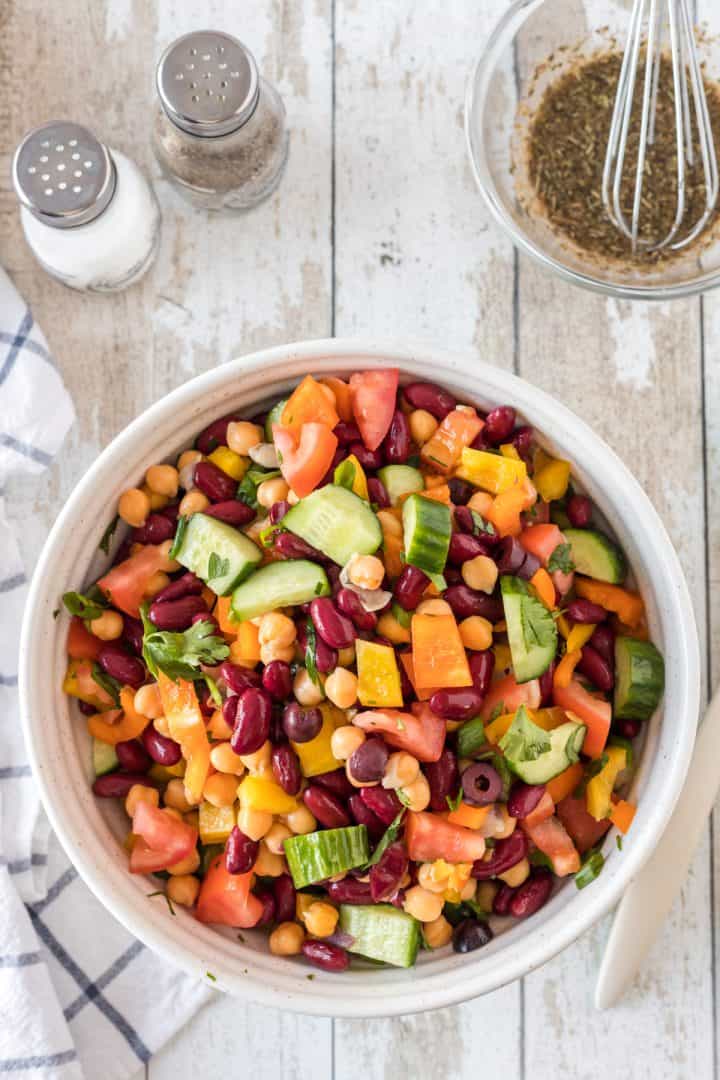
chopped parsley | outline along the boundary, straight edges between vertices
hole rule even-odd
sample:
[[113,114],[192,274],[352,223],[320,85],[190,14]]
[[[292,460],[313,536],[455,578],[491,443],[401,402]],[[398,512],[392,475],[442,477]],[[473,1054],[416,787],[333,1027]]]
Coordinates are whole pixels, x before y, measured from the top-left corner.
[[306,625],[306,634],[305,665],[307,672],[311,680],[317,687],[322,688],[322,683],[318,672],[316,660],[316,634],[314,626],[311,620],[307,618]]
[[394,843],[398,836],[400,831],[405,813],[405,808],[403,808],[387,828],[377,845],[372,855],[366,865],[366,869],[378,863],[380,859],[389,846]]
[[450,811],[457,811],[462,803],[463,795],[463,789],[461,785],[455,797],[446,796],[446,802]]
[[68,592],[63,595],[63,602],[66,609],[71,615],[76,616],[87,622],[91,622],[101,616],[108,606],[108,602],[98,587],[94,584],[86,594],[75,592]]
[[571,556],[571,545],[568,543],[561,543],[555,548],[550,557],[547,564],[547,568],[548,572],[559,571],[563,573],[572,573],[576,568]]
[[109,695],[118,708],[120,704],[120,692],[122,685],[118,680],[110,676],[102,670],[98,663],[94,663],[92,667],[91,674],[93,681]]
[[145,603],[140,610],[144,627],[143,656],[150,672],[156,679],[159,669],[175,681],[182,678],[192,680],[198,678],[201,665],[214,666],[229,657],[229,649],[223,638],[216,635],[214,624],[206,620],[195,623],[188,630],[181,632],[158,631],[149,620]]
[[601,851],[597,850],[591,850],[586,856],[580,869],[574,876],[575,882],[578,889],[582,889],[593,882],[599,875],[604,867],[605,861],[604,857]]
[[[237,498],[253,509],[257,511],[259,507],[257,496],[257,489],[264,481],[279,477],[281,475],[279,470],[264,470],[258,467],[252,467],[246,473],[238,487],[237,494]],[[281,457],[278,453],[278,461]]]
[[120,519],[117,514],[105,530],[98,546],[101,551],[105,554],[109,554],[110,545]]
[[187,529],[190,518],[187,516],[179,516],[176,531],[172,546],[169,553],[169,557],[174,559],[180,551],[183,545],[185,533]]

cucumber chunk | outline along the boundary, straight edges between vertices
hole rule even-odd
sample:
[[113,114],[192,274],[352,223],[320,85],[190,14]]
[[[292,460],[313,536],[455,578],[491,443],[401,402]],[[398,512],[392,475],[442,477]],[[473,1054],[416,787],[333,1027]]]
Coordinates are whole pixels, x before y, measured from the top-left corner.
[[549,668],[557,650],[557,629],[551,613],[537,597],[531,594],[523,579],[506,575],[501,578],[501,591],[510,649],[515,677],[518,683],[524,683],[540,676]]
[[92,747],[92,760],[95,777],[99,777],[111,772],[120,766],[115,747],[100,740],[93,738]]
[[372,905],[340,905],[340,928],[354,938],[354,943],[347,947],[349,951],[368,958],[395,966],[408,968],[414,965],[420,941],[420,925],[417,920],[403,911],[388,904]]
[[249,576],[262,559],[262,551],[248,537],[229,524],[201,513],[196,513],[187,522],[181,535],[179,548],[175,549],[175,559],[202,579],[217,596],[229,595],[243,580]]
[[282,527],[294,533],[338,564],[344,566],[354,554],[369,555],[378,550],[382,541],[382,530],[376,515],[367,503],[345,487],[328,484],[304,498],[286,514],[282,521]]
[[392,506],[396,506],[402,497],[413,493],[422,492],[425,486],[423,476],[419,470],[407,465],[389,465],[378,470],[378,476],[386,490]]
[[485,734],[485,725],[481,716],[476,716],[466,721],[457,732],[457,752],[459,758],[472,758],[476,752],[487,745],[487,738]]
[[272,424],[280,424],[282,414],[288,399],[283,399],[275,404],[268,413],[265,422],[265,438],[267,442],[274,442],[273,437]]
[[404,502],[402,516],[403,520],[405,555],[406,561],[429,574],[442,574],[446,564],[452,528],[451,512],[447,505],[424,497],[418,494],[412,494]]
[[259,569],[233,592],[231,606],[233,617],[238,622],[245,621],[281,607],[297,605],[308,602],[317,597],[330,595],[331,588],[324,570],[318,565],[308,560],[289,560],[269,564]]
[[615,645],[616,676],[614,698],[614,716],[619,719],[629,719],[648,720],[656,709],[664,691],[664,661],[662,655],[652,643],[627,637],[617,637]]
[[284,850],[295,888],[299,889],[365,864],[369,857],[367,830],[364,825],[360,825],[319,831],[287,838],[284,842]]
[[584,742],[586,731],[585,725],[569,721],[548,732],[538,726],[531,720],[525,707],[521,706],[517,711],[509,730],[498,742],[510,770],[526,783],[534,785],[546,783],[577,761]]
[[623,552],[604,534],[594,529],[564,529],[564,535],[571,548],[571,557],[577,572],[597,580],[612,584],[622,584],[627,574],[627,564]]

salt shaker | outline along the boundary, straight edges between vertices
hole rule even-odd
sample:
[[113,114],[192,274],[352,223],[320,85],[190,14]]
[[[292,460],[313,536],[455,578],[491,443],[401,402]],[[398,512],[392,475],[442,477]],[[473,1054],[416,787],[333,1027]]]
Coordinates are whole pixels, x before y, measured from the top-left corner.
[[194,206],[217,211],[240,212],[249,210],[272,194],[280,179],[287,159],[288,143],[284,106],[278,92],[260,76],[253,56],[241,42],[226,33],[208,30],[190,33],[170,44],[159,61],[156,79],[160,103],[154,125],[153,146],[162,171]]
[[29,132],[17,147],[12,166],[13,185],[21,204],[21,220],[27,242],[43,269],[67,285],[78,290],[109,292],[121,290],[138,280],[152,264],[159,244],[160,212],[154,193],[136,165],[119,151],[109,149],[83,126],[67,121],[50,122]]

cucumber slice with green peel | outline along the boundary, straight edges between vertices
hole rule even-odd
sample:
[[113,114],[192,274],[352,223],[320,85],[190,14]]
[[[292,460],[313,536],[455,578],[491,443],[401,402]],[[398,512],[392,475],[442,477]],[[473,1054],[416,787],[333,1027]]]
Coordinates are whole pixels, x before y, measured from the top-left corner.
[[338,564],[344,566],[354,554],[366,555],[375,554],[382,542],[382,530],[376,515],[367,503],[345,487],[328,484],[302,499],[282,518],[282,527],[294,533]]
[[282,413],[289,399],[283,399],[275,404],[270,410],[267,415],[264,428],[265,434],[265,438],[267,442],[273,442],[272,424],[280,424]]
[[564,536],[571,549],[571,557],[577,572],[593,579],[612,584],[622,584],[627,574],[627,563],[623,553],[614,542],[601,532],[590,529],[571,529],[564,529]]
[[403,911],[389,904],[371,905],[340,905],[340,929],[354,939],[353,944],[348,946],[348,951],[373,960],[404,968],[412,967],[415,962],[420,942],[420,925],[417,920]]
[[360,825],[319,831],[287,838],[284,843],[284,850],[295,888],[299,889],[327,879],[335,875],[365,864],[369,857],[367,829],[364,825]]
[[92,747],[92,760],[95,777],[99,777],[107,774],[119,767],[119,760],[114,746],[93,738]]
[[546,783],[578,761],[587,730],[585,725],[569,721],[550,731],[545,731],[531,720],[523,705],[517,711],[509,729],[499,742],[499,746],[511,771],[526,783],[533,785]]
[[232,526],[219,520],[201,513],[195,513],[186,523],[183,531],[179,536],[179,543],[174,550],[174,557],[186,568],[200,577],[217,596],[229,595],[243,580],[249,576],[261,561],[263,556],[259,547],[244,534]]
[[472,758],[482,747],[486,747],[488,742],[485,732],[485,725],[481,716],[476,716],[466,721],[457,732],[457,754],[459,758]]
[[405,501],[402,510],[405,556],[406,562],[417,567],[428,574],[442,574],[446,564],[452,529],[452,522],[450,509],[447,505],[424,497],[418,494],[410,494]]
[[407,611],[394,601],[391,607],[391,613],[398,623],[406,629],[410,629],[412,613]]
[[278,608],[306,603],[318,597],[330,595],[331,589],[326,573],[320,566],[308,560],[288,560],[269,564],[259,569],[233,592],[231,606],[233,618],[240,623]]
[[518,683],[524,683],[540,676],[549,668],[557,650],[557,629],[552,614],[536,596],[532,595],[523,579],[506,575],[501,578],[501,591],[508,637],[515,677]]
[[414,493],[422,492],[425,487],[424,479],[421,472],[412,466],[404,465],[389,465],[378,470],[378,475],[389,497],[392,506],[396,506],[402,497]]
[[649,720],[658,705],[664,690],[664,660],[657,648],[650,642],[627,637],[617,637],[615,644],[615,671],[614,716],[619,719]]

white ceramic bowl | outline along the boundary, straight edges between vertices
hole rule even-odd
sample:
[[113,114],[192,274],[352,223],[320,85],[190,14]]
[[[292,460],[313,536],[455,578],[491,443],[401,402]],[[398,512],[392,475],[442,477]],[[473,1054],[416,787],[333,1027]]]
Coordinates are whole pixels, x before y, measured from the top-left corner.
[[[474,359],[422,346],[360,340],[326,340],[278,347],[235,360],[189,382],[151,407],[110,444],[77,486],[51,532],[32,582],[22,635],[20,675],[23,721],[33,767],[52,826],[84,880],[119,921],[149,946],[200,978],[215,975],[215,986],[237,996],[306,1013],[352,1017],[400,1014],[458,1003],[491,990],[534,969],[575,939],[616,902],[625,886],[654,849],[681,789],[694,739],[699,694],[699,658],[693,614],[681,567],[663,526],[646,495],[614,453],[568,409],[522,380]],[[175,457],[211,420],[236,408],[256,412],[258,406],[281,396],[307,372],[348,374],[351,370],[396,365],[406,378],[432,379],[481,407],[509,402],[542,434],[545,446],[573,462],[575,476],[606,517],[626,551],[647,605],[652,635],[665,656],[667,677],[664,705],[650,725],[637,781],[638,813],[621,852],[609,837],[606,868],[592,886],[579,893],[570,880],[537,915],[497,936],[487,947],[468,955],[421,953],[417,967],[408,971],[361,967],[339,975],[315,971],[313,981],[305,964],[271,956],[263,932],[246,932],[242,944],[235,934],[200,925],[182,908],[172,918],[161,898],[148,900],[149,880],[128,874],[126,855],[116,839],[123,835],[122,812],[92,797],[89,742],[76,706],[61,692],[67,617],[52,618],[62,593],[95,579],[106,561],[97,545],[124,489],[137,483],[148,464]]]

